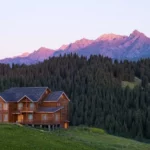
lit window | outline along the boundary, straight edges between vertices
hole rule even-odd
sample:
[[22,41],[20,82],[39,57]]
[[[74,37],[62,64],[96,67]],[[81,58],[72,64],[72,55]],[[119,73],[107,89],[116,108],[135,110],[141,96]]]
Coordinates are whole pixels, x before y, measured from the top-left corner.
[[33,120],[33,114],[28,114],[28,120]]
[[47,120],[47,114],[42,114],[42,119],[43,121]]
[[4,122],[8,122],[8,114],[4,114],[3,116],[4,118]]
[[22,110],[23,106],[23,103],[18,103],[18,109],[21,110]]
[[3,108],[4,110],[8,110],[8,104],[6,103],[4,103]]

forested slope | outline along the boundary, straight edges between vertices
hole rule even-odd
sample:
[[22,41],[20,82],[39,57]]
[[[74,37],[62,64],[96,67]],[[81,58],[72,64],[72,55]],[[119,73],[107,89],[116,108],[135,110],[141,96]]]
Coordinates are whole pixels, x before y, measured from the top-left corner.
[[[12,69],[9,65],[0,64],[0,90],[2,91],[5,89],[16,86],[46,86],[50,87],[52,91],[55,90],[64,90],[71,100],[70,107],[70,120],[72,125],[78,125],[82,124],[99,127],[106,129],[110,133],[129,137],[138,138],[150,138],[150,89],[149,85],[150,79],[150,59],[141,60],[137,62],[130,62],[126,61],[122,62],[115,61],[113,62],[110,58],[99,56],[91,56],[88,60],[84,57],[79,57],[75,54],[56,58],[54,57],[44,61],[45,62],[30,66],[22,65],[12,65]],[[142,80],[141,85],[134,87],[136,88],[131,89],[127,87],[122,89],[121,81],[126,81],[133,82],[135,77],[137,77]]]

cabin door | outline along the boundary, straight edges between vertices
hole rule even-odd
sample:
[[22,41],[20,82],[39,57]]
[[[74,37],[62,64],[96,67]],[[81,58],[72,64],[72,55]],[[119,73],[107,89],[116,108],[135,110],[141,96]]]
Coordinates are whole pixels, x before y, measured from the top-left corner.
[[19,116],[18,114],[17,122],[23,122],[23,115],[21,113]]
[[64,128],[67,129],[68,127],[68,123],[66,121],[64,124]]

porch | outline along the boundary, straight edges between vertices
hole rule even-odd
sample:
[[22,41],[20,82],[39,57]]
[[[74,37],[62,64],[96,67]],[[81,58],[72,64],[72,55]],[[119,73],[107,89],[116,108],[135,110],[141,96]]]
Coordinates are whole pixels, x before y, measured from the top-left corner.
[[36,126],[53,126],[48,128],[53,128],[57,127],[55,128],[62,126],[63,128],[63,124],[60,119],[60,114],[58,113],[50,114],[52,113],[47,114],[33,113],[25,113],[18,111],[20,112],[15,112],[13,115],[13,123],[17,123],[25,125]]

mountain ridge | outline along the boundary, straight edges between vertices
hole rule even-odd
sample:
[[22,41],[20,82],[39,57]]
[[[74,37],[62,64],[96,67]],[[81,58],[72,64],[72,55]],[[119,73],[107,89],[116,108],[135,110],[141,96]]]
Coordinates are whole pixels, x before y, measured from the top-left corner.
[[83,38],[74,42],[69,44],[63,45],[59,48],[55,50],[48,48],[42,47],[32,53],[24,53],[21,55],[10,58],[0,59],[0,63],[10,64],[14,63],[15,64],[21,64],[23,63],[29,65],[29,64],[33,64],[44,61],[44,60],[49,58],[50,57],[62,55],[72,53],[76,53],[80,56],[82,55],[88,57],[90,57],[90,55],[99,55],[107,56],[113,59],[124,60],[124,59],[133,60],[137,60],[143,58],[149,58],[150,56],[150,38],[148,38],[144,33],[137,31],[139,30],[134,30],[129,36],[121,35],[113,34],[115,33],[104,34],[94,40]]

